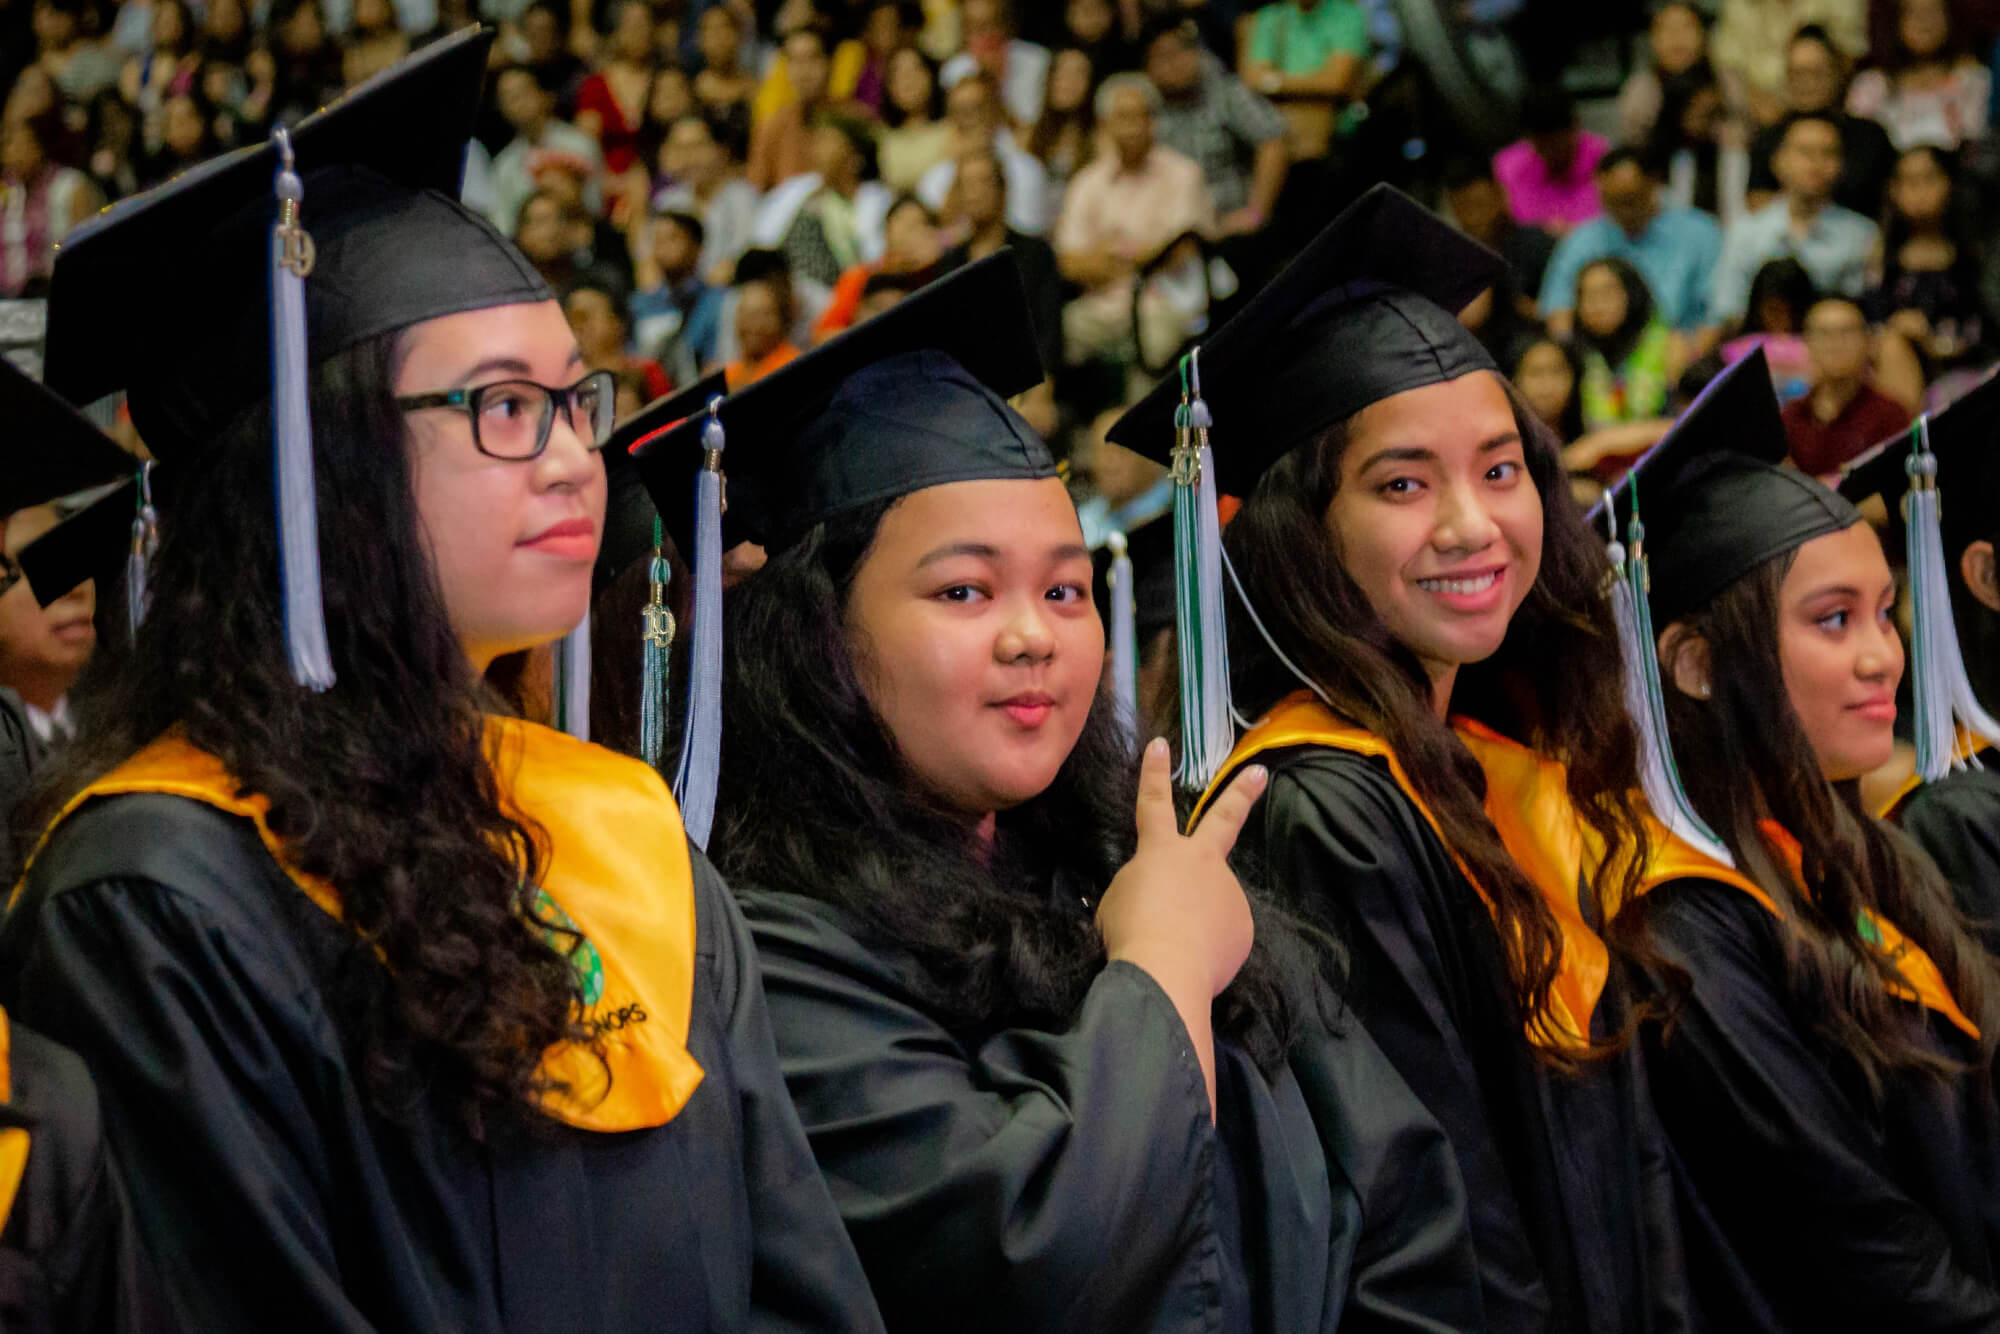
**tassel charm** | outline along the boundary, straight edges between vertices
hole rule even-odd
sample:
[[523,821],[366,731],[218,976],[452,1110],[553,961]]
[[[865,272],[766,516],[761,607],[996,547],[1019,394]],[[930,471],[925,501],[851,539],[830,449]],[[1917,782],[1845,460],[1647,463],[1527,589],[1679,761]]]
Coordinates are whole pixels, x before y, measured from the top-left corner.
[[1137,686],[1136,607],[1133,569],[1129,554],[1126,534],[1114,528],[1106,537],[1106,545],[1111,554],[1107,583],[1110,602],[1110,644],[1113,692],[1121,722],[1127,730],[1128,737],[1136,740],[1138,732]]
[[1229,680],[1222,584],[1220,521],[1209,432],[1214,423],[1200,394],[1198,348],[1181,359],[1182,403],[1175,413],[1176,441],[1172,456],[1177,628],[1181,693],[1182,755],[1176,777],[1183,787],[1199,792],[1208,789],[1233,747],[1235,738]]
[[135,639],[149,606],[148,573],[150,562],[158,550],[158,519],[150,487],[150,478],[154,463],[149,459],[142,466],[137,479],[137,506],[132,527],[125,579],[128,617],[128,634]]
[[722,463],[727,438],[719,417],[720,395],[710,398],[703,434],[704,464],[697,480],[694,567],[695,589],[688,692],[681,753],[673,788],[690,842],[705,851],[713,823],[718,779],[721,724],[722,628],[721,520],[724,508],[724,477]]
[[653,552],[649,566],[650,596],[642,612],[642,661],[640,717],[640,758],[657,769],[664,751],[669,654],[676,629],[675,619],[665,602],[665,592],[672,570],[664,555],[661,519],[654,517]]
[[1958,742],[1961,729],[1994,742],[2000,742],[2000,724],[1981,706],[1967,675],[1956,631],[1941,531],[1941,495],[1936,483],[1937,461],[1929,442],[1929,414],[1924,415],[1912,427],[1912,447],[1904,465],[1911,481],[1906,499],[1906,555],[1912,590],[1913,622],[1910,651],[1917,773],[1926,783],[1966,765]]
[[335,682],[324,615],[320,570],[316,492],[308,389],[305,279],[314,266],[313,243],[299,221],[303,192],[288,132],[281,127],[272,133],[281,161],[274,188],[278,201],[278,219],[270,234],[272,305],[274,471],[281,584],[288,658],[294,680],[304,688],[322,692]]

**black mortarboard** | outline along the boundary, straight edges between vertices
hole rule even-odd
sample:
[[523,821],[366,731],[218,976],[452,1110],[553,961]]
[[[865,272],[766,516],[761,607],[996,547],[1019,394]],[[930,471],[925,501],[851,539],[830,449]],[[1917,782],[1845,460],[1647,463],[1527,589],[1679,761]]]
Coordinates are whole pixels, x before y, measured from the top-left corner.
[[[1057,468],[1043,440],[1004,400],[1039,383],[1043,376],[1025,291],[1011,253],[1003,252],[962,268],[722,401],[717,414],[728,444],[722,463],[728,490],[725,546],[746,540],[780,548],[819,522],[859,506],[959,480],[1054,477]],[[642,445],[634,454],[649,490],[681,541],[678,515],[693,512],[695,485],[706,449],[707,413]]]
[[0,448],[4,452],[4,466],[0,466],[0,517],[105,484],[136,471],[140,464],[61,397],[4,359],[0,358]]
[[[1377,185],[1330,223],[1280,275],[1202,343],[1199,356],[1201,389],[1215,424],[1214,460],[1220,492],[1246,496],[1259,476],[1283,454],[1371,404],[1394,394],[1496,367],[1490,355],[1455,315],[1505,273],[1505,261],[1388,185]],[[1109,439],[1162,462],[1170,462],[1182,386],[1170,374],[1111,427]]]
[[139,485],[135,476],[55,525],[17,553],[17,561],[39,604],[47,607],[87,580],[108,576],[124,564],[132,546],[134,521],[140,510]]
[[1845,529],[1861,519],[1852,504],[1814,478],[1779,463],[1789,452],[1786,431],[1761,347],[1717,376],[1662,439],[1637,462],[1614,494],[1622,532],[1629,529],[1635,485],[1650,571],[1653,622],[1661,628],[1702,606],[1734,582],[1770,560],[1817,537]]
[[[58,250],[52,281],[47,344],[47,382],[71,402],[89,402],[125,387],[139,434],[162,460],[203,444],[242,410],[272,395],[271,229],[278,213],[273,184],[281,163],[278,149],[267,142],[236,150],[103,212],[72,231]],[[357,88],[290,131],[303,192],[299,219],[316,252],[304,285],[308,363],[317,363],[370,338],[446,314],[552,297],[532,266],[486,220],[457,203],[465,150],[479,107],[492,32],[473,28],[438,42]]]
[[[1958,556],[1971,541],[1992,538],[2000,529],[2000,508],[1993,503],[2000,494],[2000,375],[1991,375],[1928,420],[1928,444],[1936,460],[1936,486],[1950,497],[1939,505],[1947,569],[1956,572]],[[1857,503],[1872,495],[1881,495],[1894,517],[1911,482],[1906,467],[1915,438],[1914,428],[1900,431],[1845,466],[1838,491]]]
[[[653,547],[653,526],[658,512],[641,479],[630,452],[634,445],[702,411],[711,398],[726,394],[726,379],[720,370],[649,404],[617,427],[602,451],[607,477],[607,503],[604,536],[594,574],[594,586],[602,589],[634,561],[650,554]],[[691,492],[687,512],[666,525],[684,559],[691,559],[690,533],[694,517]]]

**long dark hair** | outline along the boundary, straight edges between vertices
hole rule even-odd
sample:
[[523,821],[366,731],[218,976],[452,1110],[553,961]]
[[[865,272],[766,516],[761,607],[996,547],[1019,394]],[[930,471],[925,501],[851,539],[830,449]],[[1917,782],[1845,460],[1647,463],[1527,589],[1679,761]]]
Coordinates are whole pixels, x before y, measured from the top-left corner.
[[161,548],[151,571],[149,612],[123,665],[91,703],[77,739],[17,819],[23,829],[43,829],[69,797],[170,729],[221,760],[241,789],[269,799],[268,821],[297,867],[334,885],[352,941],[330,980],[341,1022],[374,1105],[387,1117],[409,1116],[429,1089],[475,1130],[551,1091],[536,1074],[541,1052],[560,1041],[589,1043],[576,973],[532,907],[544,854],[535,831],[505,814],[483,747],[482,693],[449,620],[422,537],[393,389],[399,341],[392,333],[333,357],[313,370],[311,384],[326,618],[338,683],[317,695],[291,680],[280,601],[268,403],[248,412],[174,469],[170,493],[162,496]]
[[[1893,961],[1863,940],[1858,920],[1864,908],[1878,910],[1936,963],[1954,998],[1981,1029],[1980,1068],[1989,1068],[2000,1033],[2000,992],[1991,963],[1957,911],[1949,888],[1933,864],[1900,832],[1866,812],[1855,781],[1828,783],[1790,703],[1778,649],[1780,591],[1797,551],[1789,551],[1749,573],[1679,623],[1707,646],[1713,697],[1696,700],[1669,685],[1665,692],[1668,726],[1685,789],[1695,808],[1781,911],[1787,987],[1798,1013],[1826,1043],[1850,1057],[1877,1097],[1885,1073],[1902,1068],[1941,1072],[1954,1068],[1921,1040],[1904,1007],[1884,990],[1897,976]],[[1757,828],[1760,819],[1772,819],[1800,843],[1805,890],[1792,880],[1780,855]]]
[[[797,893],[830,903],[859,923],[870,944],[894,960],[899,977],[950,1028],[971,1031],[1065,1023],[1106,960],[1092,910],[1135,846],[1136,757],[1108,695],[1100,694],[1077,744],[1046,791],[997,817],[992,845],[984,856],[960,816],[907,780],[894,738],[865,698],[845,623],[844,607],[890,500],[828,521],[779,554],[727,599],[726,715],[717,826],[710,850],[734,885]],[[1296,940],[1262,913],[1251,958],[1215,1007],[1216,1032],[1237,1042],[1267,1071],[1283,1059],[1303,1008],[1299,989],[1313,985]]]
[[[1392,633],[1338,559],[1323,519],[1337,489],[1349,431],[1343,421],[1284,456],[1265,473],[1225,531],[1225,549],[1278,649],[1322,690],[1338,716],[1388,741],[1419,796],[1436,817],[1446,845],[1460,857],[1488,898],[1516,1003],[1525,1017],[1545,1015],[1559,964],[1561,929],[1540,893],[1511,857],[1484,811],[1485,777],[1474,757],[1432,710],[1432,685],[1420,661]],[[1610,848],[1647,846],[1631,795],[1637,788],[1637,744],[1624,707],[1615,624],[1602,590],[1608,567],[1603,546],[1574,509],[1554,436],[1503,378],[1545,516],[1540,573],[1496,654],[1459,670],[1453,708],[1567,766],[1568,791],[1584,821]],[[1234,698],[1244,716],[1257,717],[1302,686],[1232,597],[1229,627]],[[1605,868],[1592,887],[1602,905],[1622,902],[1627,875]],[[1537,1044],[1547,1060],[1560,1065],[1565,1059]]]
[[1643,276],[1628,260],[1615,256],[1605,256],[1585,264],[1578,274],[1573,308],[1580,313],[1583,277],[1593,268],[1603,268],[1612,273],[1624,289],[1627,305],[1625,317],[1618,327],[1607,335],[1598,335],[1586,328],[1579,317],[1576,323],[1576,338],[1584,346],[1596,351],[1614,372],[1621,368],[1633,351],[1653,318],[1655,301]]

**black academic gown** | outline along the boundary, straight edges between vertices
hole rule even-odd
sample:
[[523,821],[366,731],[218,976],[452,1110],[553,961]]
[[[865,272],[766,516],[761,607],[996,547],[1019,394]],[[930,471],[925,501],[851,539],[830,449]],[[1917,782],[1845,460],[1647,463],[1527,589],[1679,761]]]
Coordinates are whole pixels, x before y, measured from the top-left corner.
[[713,869],[694,858],[697,929],[693,1013],[687,1047],[706,1074],[688,1104],[664,1127],[601,1135],[553,1123],[535,1137],[476,1142],[452,1118],[420,1108],[398,1126],[371,1112],[328,1004],[328,971],[346,946],[343,930],[276,867],[249,822],[175,796],[101,798],[63,823],[38,859],[0,937],[0,975],[10,985],[9,1008],[83,1054],[99,1087],[113,1158],[125,1176],[139,1229],[184,1329],[210,1334],[233,1331],[876,1330],[880,1320],[783,1089],[746,929]]
[[781,1059],[808,1134],[893,1331],[1062,1331],[1080,1334],[1216,1331],[1476,1330],[1482,1328],[1460,1180],[1440,1133],[1362,1032],[1302,1044],[1292,1070],[1268,1081],[1239,1049],[1217,1043],[1217,1121],[1212,1122],[1197,1055],[1170,1000],[1140,968],[1114,962],[1096,978],[1066,1029],[958,1033],[934,1019],[836,908],[801,896],[756,891],[739,895],[757,940]]
[[2000,751],[1986,754],[1987,767],[1961,770],[1917,788],[1899,805],[1895,821],[1934,860],[1954,889],[1959,907],[1973,922],[1989,952],[2000,958],[2000,766]]
[[[1688,1207],[1687,1244],[1705,1310],[1726,1330],[1992,1331],[2000,1328],[1995,1260],[2000,1254],[2000,1184],[1991,1106],[1981,1107],[1976,1074],[1941,1080],[1892,1074],[1878,1105],[1854,1070],[1811,1036],[1811,1020],[1786,999],[1779,925],[1765,908],[1734,886],[1689,878],[1655,888],[1638,903],[1664,957],[1687,972],[1693,989],[1666,1037],[1650,1028],[1646,1045],[1654,1097],[1681,1168]],[[1924,1009],[1920,1023],[1939,1052],[1961,1061],[1977,1056],[1974,1044],[1940,1016]]]
[[[1669,1163],[1636,1053],[1626,1053],[1580,1076],[1560,1075],[1536,1060],[1526,1038],[1489,912],[1413,801],[1398,787],[1385,761],[1319,745],[1260,752],[1273,779],[1237,842],[1238,855],[1255,878],[1342,940],[1350,951],[1349,1000],[1365,1027],[1446,1133],[1466,1185],[1488,1328],[1509,1331],[1674,1331],[1692,1326]],[[1608,987],[1592,1019],[1595,1033],[1615,1032],[1625,1013],[1617,987]]]

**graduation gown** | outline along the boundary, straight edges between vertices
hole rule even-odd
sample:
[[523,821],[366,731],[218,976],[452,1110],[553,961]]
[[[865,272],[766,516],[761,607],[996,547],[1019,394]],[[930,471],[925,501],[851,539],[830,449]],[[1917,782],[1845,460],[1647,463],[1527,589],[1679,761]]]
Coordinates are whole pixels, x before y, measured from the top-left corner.
[[[1638,1054],[1631,1050],[1577,1075],[1559,1074],[1535,1058],[1487,908],[1379,742],[1361,749],[1304,739],[1316,728],[1338,729],[1330,712],[1314,718],[1291,713],[1296,730],[1248,734],[1230,761],[1229,771],[1253,757],[1271,771],[1271,783],[1236,844],[1247,873],[1348,945],[1347,998],[1363,1024],[1446,1133],[1465,1183],[1488,1328],[1499,1330],[1668,1331],[1692,1325],[1669,1163]],[[1596,1037],[1619,1030],[1628,1008],[1618,986],[1612,984],[1578,1020]],[[1590,902],[1572,878],[1572,915]]]
[[[1991,1071],[1938,1078],[1891,1072],[1878,1103],[1851,1063],[1813,1035],[1812,1021],[1785,992],[1782,925],[1766,898],[1733,872],[1707,870],[1666,880],[1636,903],[1664,959],[1686,971],[1692,989],[1668,1033],[1649,1025],[1645,1046],[1653,1093],[1683,1178],[1689,1254],[1704,1306],[1719,1328],[1735,1330],[1881,1329],[1903,1331],[2000,1329],[2000,1165],[1992,1105],[1980,1096]],[[1878,918],[1876,932],[1919,988],[1901,998],[1927,1046],[1956,1061],[1977,1061],[1977,1041],[1929,960]]]
[[1990,952],[2000,958],[2000,767],[2000,752],[1985,750],[1983,767],[1953,771],[1935,782],[1914,786],[1886,813],[1934,860],[1954,890],[1959,908],[1970,919]]
[[800,895],[760,891],[740,893],[760,952],[780,1057],[809,1136],[893,1331],[1176,1331],[1476,1330],[1482,1328],[1461,1183],[1441,1135],[1361,1030],[1300,1043],[1291,1069],[1268,1081],[1242,1051],[1217,1042],[1217,1117],[1213,1124],[1196,1052],[1170,1000],[1140,968],[1116,962],[1100,972],[1065,1028],[956,1032],[931,1015],[839,909]]
[[[684,1053],[699,1067],[662,1105],[679,1107],[662,1123],[620,1132],[592,1130],[552,1116],[538,1130],[473,1139],[454,1116],[423,1103],[393,1124],[375,1113],[336,1019],[331,980],[337,959],[352,958],[348,930],[277,862],[260,822],[189,797],[140,792],[93,799],[60,823],[34,862],[0,937],[0,968],[18,1013],[77,1049],[98,1081],[112,1156],[126,1177],[138,1225],[182,1327],[203,1331],[654,1330],[877,1330],[880,1321],[782,1086],[748,933],[717,875],[696,855],[679,890],[667,879],[605,887],[650,937],[691,925]],[[580,817],[614,809],[634,839],[648,810],[680,829],[656,774],[635,763],[534,728],[568,766],[621,766],[616,793],[574,783]],[[662,1029],[676,997],[654,989],[642,1006],[592,1013],[614,1054]],[[584,992],[618,978],[613,931],[571,904],[596,969]],[[606,1105],[643,1103],[659,1092],[644,1068],[615,1065]],[[586,870],[607,852],[601,844],[569,853]],[[558,842],[545,887],[566,855]]]

